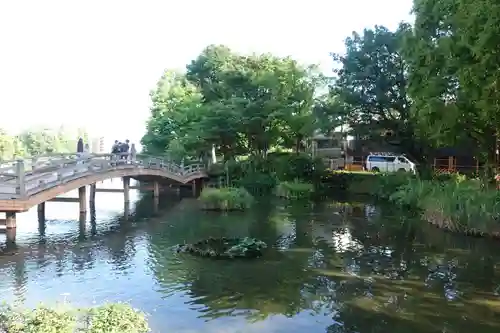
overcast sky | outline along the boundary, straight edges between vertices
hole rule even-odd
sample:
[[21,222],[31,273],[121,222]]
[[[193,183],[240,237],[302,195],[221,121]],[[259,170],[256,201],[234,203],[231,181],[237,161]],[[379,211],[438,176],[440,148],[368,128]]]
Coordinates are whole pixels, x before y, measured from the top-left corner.
[[401,20],[410,21],[411,0],[309,0],[305,1],[257,0],[252,1],[194,0],[175,1],[161,0],[89,0],[85,1],[65,0],[18,0],[12,1],[2,0],[0,5],[0,126],[12,132],[34,125],[58,126],[62,124],[73,126],[81,125],[90,129],[93,135],[104,135],[107,140],[128,138],[137,142],[144,133],[145,122],[149,114],[149,93],[165,68],[182,68],[208,44],[224,44],[239,52],[270,52],[283,56],[290,55],[303,62],[320,64],[325,71],[330,71],[331,63],[329,52],[342,52],[344,39],[354,31],[380,24],[394,29]]

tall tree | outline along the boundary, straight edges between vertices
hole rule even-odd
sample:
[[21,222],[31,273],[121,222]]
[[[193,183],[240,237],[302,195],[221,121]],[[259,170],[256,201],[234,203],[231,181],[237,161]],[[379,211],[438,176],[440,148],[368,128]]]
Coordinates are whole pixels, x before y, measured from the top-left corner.
[[382,26],[377,26],[373,29],[365,29],[362,34],[355,33],[345,41],[346,50],[345,55],[333,55],[334,60],[340,64],[340,69],[336,70],[338,76],[332,91],[333,96],[341,99],[341,103],[347,108],[346,118],[351,128],[357,133],[368,135],[374,140],[380,137],[382,133],[389,131],[400,140],[401,146],[410,154],[420,157],[421,153],[416,141],[413,118],[410,108],[410,100],[407,94],[407,70],[403,55],[404,40],[410,28],[408,24],[401,24],[397,31],[391,31]]
[[263,156],[273,147],[279,146],[298,149],[302,140],[312,132],[314,121],[312,110],[314,92],[317,78],[312,68],[305,68],[292,59],[276,57],[268,54],[246,56],[234,53],[226,47],[210,45],[199,56],[188,65],[186,74],[164,75],[151,95],[153,104],[147,132],[142,141],[148,151],[171,151],[170,142],[176,140],[176,151],[182,154],[199,156],[210,151],[213,145],[228,161],[239,155],[251,154]]
[[447,143],[458,144],[471,140],[483,153],[483,160],[490,165],[494,165],[496,145],[500,123],[500,84],[498,80],[500,57],[498,53],[498,44],[500,40],[500,5],[497,1],[481,0],[473,2],[462,0],[414,0],[414,9],[416,20],[412,35],[408,44],[408,58],[410,66],[410,90],[414,103],[414,112],[420,124],[420,129],[437,143]]
[[146,150],[152,153],[161,154],[169,152],[169,147],[175,158],[184,153],[189,140],[188,132],[194,120],[200,117],[201,100],[202,96],[197,87],[188,82],[183,74],[173,71],[166,71],[158,82],[156,88],[150,94],[152,100],[151,115],[147,123],[147,132],[141,141]]

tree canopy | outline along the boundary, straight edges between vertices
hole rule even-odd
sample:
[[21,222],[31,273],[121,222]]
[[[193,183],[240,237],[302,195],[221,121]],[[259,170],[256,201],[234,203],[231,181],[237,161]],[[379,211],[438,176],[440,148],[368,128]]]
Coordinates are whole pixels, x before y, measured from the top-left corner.
[[185,73],[166,71],[151,94],[152,100],[151,116],[142,143],[151,152],[166,152],[178,158],[189,156],[197,158],[214,148],[228,160],[241,155],[264,155],[272,149],[286,149],[298,151],[303,148],[304,140],[316,130],[328,134],[341,125],[348,125],[353,136],[374,141],[396,141],[404,151],[421,159],[432,149],[445,146],[477,147],[476,154],[486,163],[493,164],[497,147],[500,113],[500,101],[498,74],[500,61],[497,49],[500,26],[496,14],[500,12],[500,5],[491,0],[482,0],[473,3],[463,0],[414,0],[415,24],[402,23],[393,31],[381,25],[355,33],[345,39],[345,52],[331,55],[335,69],[331,79],[325,77],[312,66],[308,67],[290,58],[283,58],[268,54],[241,55],[222,45],[210,45],[188,64]]
[[142,143],[149,152],[167,152],[176,157],[180,157],[179,152],[192,157],[200,157],[214,146],[227,160],[242,154],[264,155],[273,148],[300,150],[304,138],[311,134],[315,127],[315,120],[312,110],[315,89],[321,78],[315,67],[307,67],[290,58],[282,58],[267,54],[240,55],[223,46],[211,45],[189,64],[185,74],[166,71],[151,94],[152,99],[151,116],[147,125],[147,134],[142,138]]

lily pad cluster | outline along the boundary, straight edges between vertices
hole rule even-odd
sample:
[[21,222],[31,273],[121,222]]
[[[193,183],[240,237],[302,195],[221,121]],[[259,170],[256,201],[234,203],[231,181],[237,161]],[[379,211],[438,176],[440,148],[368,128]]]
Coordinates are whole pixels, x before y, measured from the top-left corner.
[[262,256],[262,252],[268,245],[264,242],[257,239],[248,237],[242,238],[229,238],[223,237],[221,238],[210,238],[189,244],[181,244],[176,246],[176,251],[179,253],[190,253],[194,255],[198,255],[203,257],[224,258],[256,258]]

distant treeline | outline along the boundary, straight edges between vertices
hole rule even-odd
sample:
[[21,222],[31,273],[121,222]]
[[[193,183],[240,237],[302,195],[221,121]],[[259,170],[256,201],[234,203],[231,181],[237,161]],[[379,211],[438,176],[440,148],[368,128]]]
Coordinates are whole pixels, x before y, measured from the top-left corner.
[[57,128],[46,128],[28,129],[16,135],[10,135],[5,130],[0,128],[0,160],[10,160],[18,157],[33,156],[42,154],[59,153],[66,153],[75,152],[78,138],[82,137],[84,142],[88,142],[88,134],[84,129],[70,130],[63,127]]

